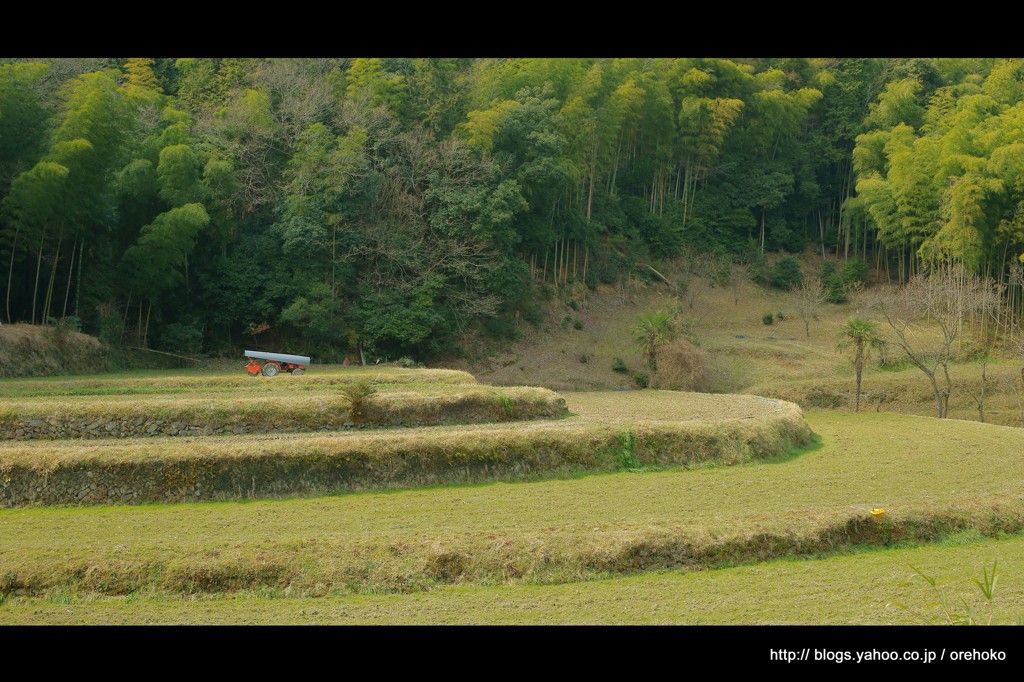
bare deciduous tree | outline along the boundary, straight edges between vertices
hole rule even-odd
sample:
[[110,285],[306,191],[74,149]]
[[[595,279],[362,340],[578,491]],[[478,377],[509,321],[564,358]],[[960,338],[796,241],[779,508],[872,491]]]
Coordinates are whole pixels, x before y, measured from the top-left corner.
[[809,330],[810,324],[817,316],[817,312],[827,299],[826,292],[819,278],[815,277],[806,279],[794,289],[792,302],[805,325],[806,338],[810,337]]
[[684,266],[687,302],[690,309],[694,307],[695,301],[710,287],[722,284],[728,279],[730,270],[728,261],[721,256],[710,252],[697,252],[691,249],[685,249],[682,255],[681,259]]
[[[938,418],[946,418],[948,411],[948,404],[953,385],[949,372],[954,343],[962,337],[965,322],[969,323],[974,314],[991,308],[993,297],[998,300],[998,291],[993,283],[966,271],[961,264],[937,266],[925,274],[916,275],[903,287],[892,285],[880,287],[865,297],[864,303],[885,321],[891,333],[889,341],[901,349],[910,361],[928,377],[936,400]],[[938,327],[939,335],[934,334],[934,326]]]
[[[981,380],[978,390],[974,391],[969,385],[965,384],[965,389],[977,406],[979,414],[979,421],[986,422],[984,407],[988,385],[987,366],[994,345],[1003,306],[1003,300],[1000,292],[1001,287],[990,280],[984,279],[981,287],[969,291],[968,295],[975,297],[971,307],[977,312],[980,319],[980,330],[976,335],[976,339],[979,346],[981,365]],[[972,322],[972,331],[974,326]]]

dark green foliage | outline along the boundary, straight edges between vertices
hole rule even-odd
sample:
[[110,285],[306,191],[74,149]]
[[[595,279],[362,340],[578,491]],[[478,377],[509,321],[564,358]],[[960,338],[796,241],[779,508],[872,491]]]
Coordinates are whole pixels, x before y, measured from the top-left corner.
[[636,370],[631,373],[631,377],[637,387],[642,389],[647,387],[649,384],[649,377],[647,374],[637,370]]
[[845,303],[848,297],[846,285],[841,274],[838,271],[835,263],[828,261],[823,262],[819,271],[819,276],[825,291],[827,300],[832,303]]
[[781,322],[785,320],[785,316],[783,312],[777,312],[775,316],[777,320]]
[[762,320],[763,324],[767,326],[774,324],[774,316],[772,313],[768,313],[762,316]]
[[766,258],[759,245],[755,240],[750,239],[741,244],[733,256],[733,261],[741,265],[746,265],[753,282],[763,285],[768,285],[770,281],[771,271]]
[[577,319],[573,321],[573,328],[577,330],[581,330],[585,327],[582,321],[578,319]]
[[771,285],[776,288],[788,290],[801,283],[803,279],[799,261],[795,257],[785,256],[777,261],[772,271],[771,280]]
[[191,325],[174,323],[165,326],[161,333],[158,348],[165,351],[187,356],[198,355],[201,351],[203,335],[201,330]]
[[842,280],[845,285],[849,286],[854,283],[858,283],[863,285],[867,285],[870,272],[870,266],[862,259],[855,257],[847,261],[844,266],[842,272]]
[[544,313],[542,308],[538,305],[532,305],[524,310],[522,315],[523,319],[535,326],[539,325],[544,319]]
[[624,361],[620,358],[617,357],[613,359],[612,368],[614,372],[621,373],[625,373],[629,371],[627,366]]
[[489,337],[499,340],[513,341],[521,338],[522,334],[515,325],[501,318],[485,318],[483,322],[483,328]]
[[848,299],[852,287],[866,285],[870,274],[870,267],[866,262],[859,258],[854,257],[845,263],[841,272],[837,269],[836,264],[830,261],[824,261],[819,271],[819,276],[825,289],[827,300],[832,303],[845,303]]
[[[1018,105],[1019,64],[1013,60],[628,58],[508,59],[431,58],[277,59],[168,58],[11,60],[0,65],[0,277],[3,319],[34,321],[77,315],[86,332],[160,346],[176,324],[200,330],[205,351],[235,355],[248,330],[266,324],[275,342],[331,360],[362,349],[381,357],[420,359],[447,352],[474,332],[506,341],[517,337],[520,321],[541,322],[541,302],[633,278],[654,278],[647,267],[688,253],[707,254],[708,267],[695,275],[717,287],[731,278],[727,253],[758,283],[788,289],[801,280],[795,259],[785,257],[769,268],[765,253],[799,253],[808,245],[872,260],[879,239],[896,255],[918,253],[922,237],[905,226],[983,225],[977,245],[969,231],[946,230],[935,248],[966,244],[1000,269],[1024,247],[1015,227],[1019,171],[1012,128],[974,140],[971,130]],[[870,274],[861,259],[821,277],[831,300],[839,302]],[[961,126],[940,169],[928,155],[937,147],[913,144],[950,126]],[[910,149],[922,162],[900,168],[900,152]],[[999,153],[978,147],[1003,139]]]

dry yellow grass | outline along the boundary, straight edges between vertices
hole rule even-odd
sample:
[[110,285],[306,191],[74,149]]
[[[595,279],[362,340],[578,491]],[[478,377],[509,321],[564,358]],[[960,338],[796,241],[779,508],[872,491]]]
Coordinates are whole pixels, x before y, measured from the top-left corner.
[[[911,564],[933,577],[949,581],[945,588],[955,611],[964,612],[961,598],[984,621],[991,612],[994,625],[1014,624],[1024,615],[1024,537],[989,541],[969,532],[952,536],[948,542],[923,547],[886,549],[804,560],[778,560],[711,571],[670,571],[559,585],[455,586],[408,594],[366,594],[313,598],[283,598],[285,590],[272,588],[204,598],[168,596],[146,597],[76,597],[72,592],[55,592],[47,598],[12,598],[0,610],[0,623],[11,624],[636,624],[900,624],[943,621],[943,612],[922,580],[914,580]],[[972,581],[992,566],[997,559],[1000,577],[991,610]]]
[[[972,527],[985,536],[1023,530],[1024,431],[997,426],[894,415],[855,415],[822,413],[810,420],[825,442],[823,448],[780,463],[683,471],[620,474],[536,482],[240,503],[12,510],[0,512],[0,576],[8,574],[7,591],[67,589],[82,594],[149,592],[176,593],[220,592],[269,586],[295,596],[354,591],[410,591],[448,583],[564,582],[669,567],[701,568],[733,562],[818,553],[855,544],[934,540]],[[883,523],[871,517],[871,508],[887,509]]]
[[581,419],[593,422],[684,421],[715,421],[758,417],[793,409],[794,405],[781,401],[753,396],[650,390],[623,392],[567,392],[562,394],[570,411],[578,414]]
[[96,338],[72,331],[21,324],[0,324],[0,378],[76,372],[102,371],[107,365],[106,350]]
[[[108,437],[153,435],[159,433],[212,433],[217,430],[242,429],[247,432],[261,432],[339,428],[353,421],[347,397],[335,387],[328,386],[316,393],[290,393],[252,396],[240,388],[229,394],[193,391],[181,396],[137,395],[6,398],[0,407],[0,437],[5,432],[8,437]],[[408,384],[397,384],[391,388],[381,388],[367,399],[358,423],[373,426],[501,421],[512,419],[553,418],[565,413],[561,397],[547,389],[524,387],[497,388],[478,385],[441,385],[410,388]]]
[[253,435],[200,438],[185,437],[118,440],[18,442],[0,447],[0,475],[8,478],[8,485],[0,489],[0,504],[142,502],[151,500],[216,499],[492,480],[508,480],[557,472],[595,471],[644,466],[693,465],[704,463],[727,465],[769,457],[809,442],[811,433],[798,408],[793,404],[744,396],[715,396],[666,392],[573,395],[572,404],[578,414],[565,420],[339,433]]
[[[848,358],[836,349],[839,330],[850,316],[869,314],[855,302],[822,306],[817,319],[811,323],[809,339],[791,303],[791,293],[762,287],[743,279],[734,291],[732,285],[706,288],[691,308],[684,302],[678,310],[695,323],[694,330],[712,366],[712,391],[772,396],[796,402],[806,409],[853,410],[854,376]],[[676,306],[663,283],[639,283],[624,296],[617,291],[588,292],[581,317],[586,323],[584,330],[563,329],[556,323],[568,309],[564,302],[551,301],[548,321],[536,330],[523,324],[524,338],[503,352],[471,362],[456,363],[489,383],[547,386],[556,390],[621,388],[632,385],[628,376],[612,371],[613,358],[621,358],[630,369],[645,370],[629,329],[639,313]],[[878,352],[864,370],[862,410],[878,410],[930,416],[936,413],[935,400],[925,375],[904,362],[897,349],[887,351],[890,369],[880,368]],[[1022,426],[1017,400],[1007,382],[1015,377],[1019,383],[1024,357],[998,348],[990,361],[986,420],[996,424]],[[954,385],[950,401],[950,417],[977,421],[979,413],[969,391],[979,392],[981,369],[978,363],[961,358],[950,367]],[[769,312],[776,316],[781,311],[786,319],[769,326],[763,325],[762,316]],[[941,336],[938,329],[926,326],[916,333],[924,340]],[[811,272],[821,259],[805,257],[805,272]],[[955,345],[956,354],[965,354],[969,344]]]

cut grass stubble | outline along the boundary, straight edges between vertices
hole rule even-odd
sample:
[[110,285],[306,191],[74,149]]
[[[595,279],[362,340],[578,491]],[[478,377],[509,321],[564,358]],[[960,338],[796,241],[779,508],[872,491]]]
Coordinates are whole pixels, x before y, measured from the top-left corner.
[[[782,463],[678,472],[628,473],[517,485],[500,484],[301,500],[120,508],[14,510],[0,513],[0,575],[9,575],[6,590],[42,594],[60,588],[79,594],[214,593],[267,586],[294,596],[352,592],[409,592],[446,584],[557,583],[670,567],[702,568],[795,555],[814,555],[853,545],[935,540],[969,528],[987,536],[1019,532],[1024,526],[1024,507],[1019,492],[1024,485],[1024,434],[1009,428],[890,415],[817,414],[809,420],[825,441],[822,448]],[[868,513],[875,506],[888,510],[880,522]]]

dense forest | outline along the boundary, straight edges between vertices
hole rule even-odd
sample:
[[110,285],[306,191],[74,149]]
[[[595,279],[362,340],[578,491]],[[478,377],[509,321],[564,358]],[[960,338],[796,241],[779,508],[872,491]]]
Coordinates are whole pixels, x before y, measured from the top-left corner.
[[538,299],[559,288],[594,287],[690,251],[748,262],[766,252],[815,250],[842,259],[861,258],[892,280],[904,280],[930,262],[955,262],[1004,282],[1024,249],[1024,59],[68,59],[0,59],[0,258],[3,292],[0,320],[73,325],[115,344],[128,343],[189,353],[237,354],[241,345],[273,345],[333,362],[348,354],[423,358],[456,351],[470,334],[509,338],[520,320],[538,321]]

